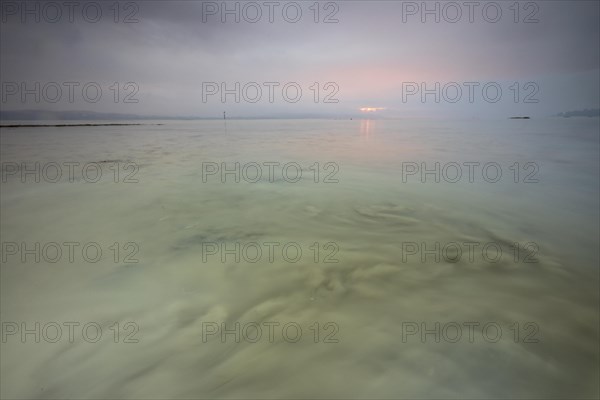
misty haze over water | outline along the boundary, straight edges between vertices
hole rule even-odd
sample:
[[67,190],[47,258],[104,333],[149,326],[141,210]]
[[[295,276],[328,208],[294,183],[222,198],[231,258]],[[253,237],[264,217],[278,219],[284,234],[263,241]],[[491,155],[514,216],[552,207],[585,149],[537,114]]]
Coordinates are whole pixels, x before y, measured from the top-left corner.
[[0,17],[0,399],[388,399],[587,399],[600,397],[600,181],[600,1],[414,1],[85,0],[74,1],[1,0]]

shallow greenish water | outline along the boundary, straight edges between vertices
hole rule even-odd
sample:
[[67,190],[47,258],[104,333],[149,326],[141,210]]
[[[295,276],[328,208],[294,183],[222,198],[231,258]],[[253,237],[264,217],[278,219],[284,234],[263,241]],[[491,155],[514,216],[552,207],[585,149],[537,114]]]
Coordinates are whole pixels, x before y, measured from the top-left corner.
[[[163,125],[108,127],[1,129],[1,237],[2,398],[573,398],[598,396],[599,119],[551,119],[533,120],[376,120],[366,121],[286,120],[160,121]],[[22,163],[35,171],[35,162],[40,164],[40,183],[34,173],[24,174]],[[55,184],[52,163],[61,164],[63,176]],[[421,177],[422,162],[431,171],[439,163],[439,183],[433,171]],[[75,162],[71,183],[64,163]],[[75,243],[72,262],[64,243]],[[91,242],[95,246],[84,256],[81,249]],[[68,322],[78,323],[69,339]],[[96,262],[94,250],[99,247],[103,253]],[[103,331],[94,343],[96,325]],[[53,343],[57,325],[62,335]],[[463,166],[458,180],[455,165]],[[85,335],[84,324],[94,324]],[[102,175],[94,182],[98,165]]]

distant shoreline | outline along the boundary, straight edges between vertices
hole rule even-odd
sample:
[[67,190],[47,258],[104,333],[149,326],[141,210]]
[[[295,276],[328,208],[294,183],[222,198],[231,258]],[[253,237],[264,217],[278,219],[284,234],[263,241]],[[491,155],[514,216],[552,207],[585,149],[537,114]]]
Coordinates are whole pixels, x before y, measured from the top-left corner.
[[81,127],[102,126],[130,126],[153,125],[164,125],[162,124],[152,124],[130,123],[111,123],[97,124],[91,123],[89,124],[24,124],[4,125],[0,125],[0,128],[14,128],[37,127]]

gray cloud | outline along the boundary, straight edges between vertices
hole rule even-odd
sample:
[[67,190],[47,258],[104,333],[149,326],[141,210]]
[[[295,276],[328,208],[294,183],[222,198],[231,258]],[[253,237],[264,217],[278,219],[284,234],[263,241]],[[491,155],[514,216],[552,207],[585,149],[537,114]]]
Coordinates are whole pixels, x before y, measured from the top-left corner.
[[[139,85],[138,104],[126,104],[104,101],[92,104],[82,101],[71,104],[60,101],[55,104],[25,104],[13,96],[1,105],[6,109],[47,107],[55,109],[82,108],[98,111],[136,112],[144,114],[197,115],[208,116],[227,108],[241,115],[265,115],[276,110],[296,113],[317,112],[332,114],[355,110],[359,105],[409,109],[401,101],[402,82],[455,82],[475,81],[514,82],[543,81],[546,85],[539,94],[543,107],[535,106],[542,115],[565,110],[581,103],[591,107],[598,106],[597,79],[592,80],[599,68],[599,4],[591,2],[534,2],[540,10],[525,9],[527,3],[522,3],[517,24],[509,4],[500,2],[503,13],[498,23],[487,22],[476,7],[472,24],[463,6],[463,17],[456,23],[445,22],[443,13],[439,24],[430,15],[427,23],[421,23],[419,15],[408,15],[403,23],[403,10],[409,2],[336,1],[338,23],[314,23],[313,3],[299,2],[303,15],[298,23],[287,23],[282,15],[283,2],[275,9],[273,23],[268,22],[268,8],[260,1],[263,17],[256,23],[245,22],[243,17],[253,18],[252,8],[235,24],[229,14],[227,23],[221,23],[218,15],[208,15],[203,23],[203,8],[222,3],[142,1],[134,3],[140,10],[129,9],[121,2],[120,20],[134,10],[138,23],[115,23],[110,3],[103,3],[103,15],[98,23],[88,23],[76,12],[73,24],[64,15],[58,23],[23,21],[16,15],[9,15],[4,2],[1,28],[2,82],[98,82],[106,92],[103,101],[113,95],[108,88],[113,82],[134,82]],[[202,82],[248,83],[246,82],[299,82],[303,90],[302,101],[291,105],[280,98],[271,103],[264,99],[255,104],[214,101],[202,104]],[[325,82],[336,82],[339,87],[339,104],[314,104],[309,86],[318,81],[322,90]],[[450,112],[469,114],[482,108],[468,102]],[[516,104],[497,104],[489,112],[503,114]],[[322,1],[319,16],[321,21],[335,9]],[[539,23],[521,23],[531,11]],[[437,104],[414,105],[426,113]],[[241,11],[249,2],[238,2]],[[581,85],[581,79],[588,80],[588,85]],[[564,100],[555,102],[557,94]],[[227,2],[232,9],[236,2]]]

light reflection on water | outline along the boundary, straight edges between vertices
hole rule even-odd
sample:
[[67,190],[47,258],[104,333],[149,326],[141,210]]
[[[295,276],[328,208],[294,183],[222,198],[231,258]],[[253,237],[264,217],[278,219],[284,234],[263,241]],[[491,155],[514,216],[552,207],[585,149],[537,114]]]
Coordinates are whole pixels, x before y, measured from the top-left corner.
[[[96,321],[103,327],[103,338],[92,344],[78,336],[69,344],[66,329],[58,343],[21,341],[15,334],[2,343],[2,398],[216,398],[299,397],[412,398],[589,397],[598,395],[598,119],[551,119],[523,121],[366,120],[356,121],[163,121],[161,126],[2,129],[1,162],[105,162],[100,182],[20,183],[16,174],[1,184],[2,242],[99,242],[106,254],[99,262],[21,262],[18,256],[9,256],[1,269],[1,322],[39,322]],[[253,343],[214,336],[203,342],[203,322],[227,323],[230,328],[237,322],[295,322],[303,328],[302,340],[294,344],[280,338]],[[498,162],[504,178],[491,184],[475,174],[474,182],[421,182],[419,174],[402,177],[406,164]],[[295,264],[277,256],[273,261],[221,260],[219,254],[203,259],[207,243],[232,246],[254,242],[298,243],[304,254]],[[228,174],[224,184],[218,174],[203,177],[203,163],[299,163],[303,179],[290,184],[276,167],[273,183],[264,174],[255,184]],[[498,262],[464,256],[457,262],[406,255],[408,243],[443,246],[452,242],[494,243],[504,252]],[[402,338],[414,324],[479,323],[473,343],[468,340],[466,328],[458,342],[418,334]],[[139,263],[125,263],[123,247],[116,263],[109,245],[137,243]],[[502,327],[502,336],[495,343],[482,339],[481,328],[488,322]],[[139,343],[122,343],[127,321],[137,323]],[[127,161],[137,164],[136,183],[121,183]],[[538,183],[523,183],[525,163],[536,163]],[[326,322],[335,322],[337,343],[323,343]],[[114,322],[120,322],[120,343],[113,343]],[[519,183],[514,183],[513,163],[519,163]],[[319,322],[319,343],[314,343],[314,323]],[[113,182],[114,164],[119,167],[119,183]],[[319,262],[315,262],[314,242],[320,245]],[[520,244],[518,262],[514,262],[515,242]],[[539,248],[533,253],[525,244],[534,242]],[[531,332],[538,343],[523,342]],[[333,253],[337,263],[321,262]],[[521,262],[528,253],[535,263]],[[339,183],[323,182],[328,175]]]

